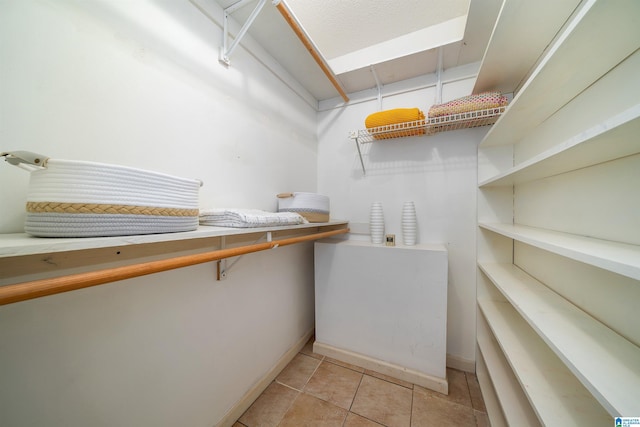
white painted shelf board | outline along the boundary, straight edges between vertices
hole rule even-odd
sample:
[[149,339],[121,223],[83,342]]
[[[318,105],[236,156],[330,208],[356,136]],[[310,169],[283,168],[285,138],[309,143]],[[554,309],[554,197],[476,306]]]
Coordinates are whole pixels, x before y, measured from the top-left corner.
[[323,227],[348,224],[347,221],[334,220],[326,223],[312,223],[289,226],[251,228],[237,228],[206,226],[199,226],[197,230],[186,232],[140,235],[105,237],[65,238],[49,238],[35,237],[22,233],[0,234],[0,257],[9,257],[78,250],[102,248],[151,243],[178,241],[205,238],[231,236],[237,235]]
[[514,185],[579,169],[630,155],[640,153],[640,139],[636,136],[640,135],[640,103],[631,108],[568,139],[554,147],[506,171],[480,183],[478,187],[503,186]]
[[[504,356],[493,339],[488,336],[479,336],[477,342],[491,381],[504,416],[509,425],[520,426],[539,426],[540,422],[513,372],[509,368]],[[481,317],[479,321],[486,323]]]
[[[578,12],[549,49],[503,114],[489,131],[481,143],[480,147],[514,144],[602,76],[636,50],[640,39],[640,26],[637,22],[637,18],[640,14],[640,2],[626,1],[614,2],[603,0],[586,0]],[[593,28],[615,28],[617,31],[602,31],[594,38]],[[578,69],[574,64],[580,64]]]
[[484,91],[497,90],[503,93],[513,93],[525,79],[528,73],[534,66],[544,49],[549,45],[565,22],[579,4],[580,0],[538,0],[534,2],[527,0],[504,1],[483,58],[479,73],[472,93],[479,93]]
[[476,375],[479,383],[489,419],[492,427],[508,427],[508,426],[498,400],[497,394],[493,385],[482,353],[478,345],[477,344]]
[[640,246],[598,239],[516,224],[485,223],[479,222],[480,227],[519,241],[559,255],[585,263],[625,276],[640,280]]
[[587,390],[507,302],[492,301],[487,299],[479,299],[478,304],[488,324],[514,373],[542,423],[548,425],[602,426],[611,422],[611,417]]
[[631,416],[640,413],[640,401],[637,394],[640,389],[640,348],[616,333],[563,298],[513,264],[479,263],[480,268],[509,301],[518,312],[606,410],[612,416]]

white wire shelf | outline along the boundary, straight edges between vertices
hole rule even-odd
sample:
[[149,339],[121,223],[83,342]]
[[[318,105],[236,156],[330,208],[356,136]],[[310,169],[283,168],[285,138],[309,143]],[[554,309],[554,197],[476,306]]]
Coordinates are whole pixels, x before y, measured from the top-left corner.
[[431,135],[442,132],[491,125],[495,123],[499,117],[505,110],[506,106],[500,107],[430,118],[421,120],[388,125],[354,131],[350,132],[349,137],[360,143],[367,143],[385,140],[412,136]]

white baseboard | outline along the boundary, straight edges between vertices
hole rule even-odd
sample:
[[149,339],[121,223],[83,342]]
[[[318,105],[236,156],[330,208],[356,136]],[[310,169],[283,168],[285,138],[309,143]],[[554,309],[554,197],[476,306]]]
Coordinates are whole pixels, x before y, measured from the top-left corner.
[[357,353],[342,349],[316,341],[313,346],[313,352],[368,369],[375,371],[379,373],[416,384],[444,394],[448,394],[448,382],[447,378],[440,378],[423,373]]
[[450,355],[452,354],[447,354],[446,359],[446,363],[447,367],[467,372],[471,373],[475,373],[476,369],[475,362],[474,360],[465,359],[458,356]]
[[231,427],[272,382],[288,364],[294,358],[310,339],[314,332],[314,328],[312,328],[293,346],[278,360],[277,364],[262,377],[225,415],[216,425],[216,427]]

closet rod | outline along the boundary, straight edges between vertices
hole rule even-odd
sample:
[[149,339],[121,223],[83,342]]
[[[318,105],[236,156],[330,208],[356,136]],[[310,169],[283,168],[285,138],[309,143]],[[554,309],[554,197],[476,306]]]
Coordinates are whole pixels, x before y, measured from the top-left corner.
[[286,6],[281,0],[274,0],[273,2],[281,14],[309,52],[341,96],[344,101],[348,103],[349,99],[341,85],[334,74],[327,65],[322,57],[319,53],[314,45],[304,31],[299,25]]
[[345,228],[301,236],[233,248],[216,250],[199,254],[181,256],[168,259],[148,262],[101,270],[15,284],[0,287],[0,305],[4,305],[103,284],[189,266],[260,251],[307,241],[325,238],[349,232],[349,228]]

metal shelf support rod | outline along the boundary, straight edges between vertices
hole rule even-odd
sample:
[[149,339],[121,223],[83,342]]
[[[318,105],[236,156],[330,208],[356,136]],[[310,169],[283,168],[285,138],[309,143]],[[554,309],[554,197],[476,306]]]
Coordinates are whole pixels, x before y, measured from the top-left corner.
[[382,86],[375,70],[375,69],[374,65],[370,65],[370,69],[372,73],[376,83],[377,91],[378,106],[379,110],[382,110]]
[[436,98],[435,104],[442,104],[442,83],[443,61],[443,48],[439,46],[438,51],[437,73]]
[[362,156],[360,145],[357,137],[355,140],[355,141],[359,157],[361,165],[363,171],[363,175],[367,176],[366,175],[366,172],[365,167]]

